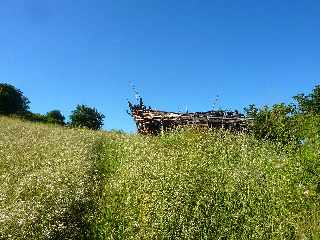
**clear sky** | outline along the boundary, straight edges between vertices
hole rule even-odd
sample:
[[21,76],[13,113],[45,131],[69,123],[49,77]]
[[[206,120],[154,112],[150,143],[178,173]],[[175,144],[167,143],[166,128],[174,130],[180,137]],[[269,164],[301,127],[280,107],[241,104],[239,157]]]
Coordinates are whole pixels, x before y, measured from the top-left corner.
[[135,125],[127,112],[127,98],[134,100],[134,94],[130,85],[130,80],[136,85],[146,104],[158,109],[172,111],[203,111],[211,109],[217,95],[220,96],[215,108],[242,109],[253,102],[259,106],[266,104],[270,105],[280,102],[290,102],[292,96],[300,92],[309,93],[315,85],[320,83],[320,0],[270,0],[264,1],[248,0],[74,0],[0,0],[0,82],[10,83],[21,89],[31,102],[31,111],[40,113],[59,108],[67,117],[77,104],[84,104],[95,107],[106,115],[105,129],[113,128],[134,131]]

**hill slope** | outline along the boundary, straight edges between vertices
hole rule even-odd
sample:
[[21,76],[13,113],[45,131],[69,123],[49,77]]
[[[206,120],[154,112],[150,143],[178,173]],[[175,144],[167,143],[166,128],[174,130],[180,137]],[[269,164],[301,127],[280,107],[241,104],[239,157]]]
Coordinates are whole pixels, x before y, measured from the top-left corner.
[[[104,162],[109,166],[117,166],[115,171],[106,181],[101,209],[102,215],[97,224],[97,232],[101,239],[213,239],[217,238],[232,239],[270,239],[319,238],[320,211],[319,196],[316,181],[312,180],[315,175],[309,168],[319,163],[319,156],[307,154],[302,148],[299,152],[292,150],[290,146],[283,146],[266,142],[260,142],[247,135],[236,135],[223,131],[203,132],[187,131],[158,137],[130,137],[115,141],[107,140],[105,147],[106,153]],[[308,157],[309,167],[306,162]]]
[[0,204],[0,239],[25,239],[62,238],[66,237],[73,239],[79,236],[79,232],[85,229],[88,222],[86,216],[91,214],[97,180],[94,173],[96,156],[95,147],[100,138],[96,132],[84,130],[72,130],[59,127],[23,122],[6,118],[0,118]]
[[0,117],[0,176],[1,180],[0,193],[0,239],[210,239],[214,238],[237,239],[266,239],[319,238],[320,227],[320,201],[318,187],[319,150],[314,143],[302,147],[297,151],[288,146],[283,146],[266,142],[259,142],[250,136],[233,134],[223,131],[200,132],[196,131],[185,131],[168,134],[157,137],[147,137],[69,129],[64,128],[23,122]]

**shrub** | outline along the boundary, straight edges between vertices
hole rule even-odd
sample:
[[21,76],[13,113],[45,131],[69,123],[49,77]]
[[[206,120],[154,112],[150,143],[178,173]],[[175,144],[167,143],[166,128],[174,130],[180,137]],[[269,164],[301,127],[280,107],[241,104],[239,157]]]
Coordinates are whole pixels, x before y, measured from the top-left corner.
[[296,117],[296,114],[294,106],[282,103],[280,104],[276,104],[271,107],[265,106],[259,109],[252,105],[245,109],[247,117],[251,118],[250,126],[249,128],[256,138],[261,139],[267,139],[284,143],[295,141],[295,142],[299,141]]
[[249,129],[257,139],[267,139],[280,142],[284,144],[292,143],[298,145],[302,143],[310,132],[310,129],[317,128],[318,125],[315,119],[319,119],[320,113],[320,85],[317,85],[309,95],[302,94],[292,97],[297,103],[297,105],[291,104],[287,105],[283,103],[273,105],[272,107],[265,106],[259,109],[254,105],[249,105],[245,110],[247,117],[251,118],[250,126]]
[[103,125],[103,120],[105,116],[101,113],[98,112],[97,109],[89,107],[85,105],[77,105],[76,109],[73,111],[70,117],[71,121],[71,126],[78,127],[85,127],[91,129],[96,130],[100,129]]
[[47,118],[46,115],[45,115],[38,113],[33,113],[29,111],[26,112],[26,113],[19,117],[22,119],[34,122],[41,122],[45,123],[47,122]]
[[62,113],[58,110],[53,110],[51,111],[46,114],[47,120],[49,123],[53,123],[63,125],[65,125],[65,121],[64,123],[65,118]]

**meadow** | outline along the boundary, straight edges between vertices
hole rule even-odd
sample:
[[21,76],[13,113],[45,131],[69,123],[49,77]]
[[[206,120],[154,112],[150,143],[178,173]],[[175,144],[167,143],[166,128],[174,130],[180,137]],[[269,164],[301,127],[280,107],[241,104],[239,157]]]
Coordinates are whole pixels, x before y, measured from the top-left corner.
[[320,233],[320,156],[320,140],[317,132],[310,132],[310,136],[299,146],[266,141],[260,141],[249,135],[232,133],[222,130],[209,131],[189,130],[181,130],[155,137],[102,132],[31,123],[0,117],[0,239],[320,239]]
[[75,239],[84,234],[94,211],[94,200],[97,193],[99,179],[95,165],[97,156],[95,149],[99,140],[99,134],[92,131],[67,129],[47,125],[31,123],[7,118],[0,118],[0,239]]

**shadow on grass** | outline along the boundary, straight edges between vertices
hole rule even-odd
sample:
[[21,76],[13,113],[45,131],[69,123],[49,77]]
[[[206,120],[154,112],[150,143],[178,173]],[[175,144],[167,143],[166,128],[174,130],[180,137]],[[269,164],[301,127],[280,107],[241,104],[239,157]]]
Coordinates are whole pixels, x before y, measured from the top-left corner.
[[72,239],[73,240],[82,239],[86,240],[92,239],[96,239],[95,232],[94,228],[95,228],[96,219],[99,215],[99,203],[104,185],[105,179],[105,171],[103,161],[104,160],[103,156],[104,146],[102,139],[96,143],[93,149],[93,157],[94,164],[91,170],[90,175],[87,192],[86,193],[86,199],[75,201],[68,209],[64,214],[64,215],[55,221],[61,223],[62,227],[61,228],[57,228],[49,239],[56,240]]

